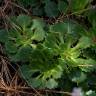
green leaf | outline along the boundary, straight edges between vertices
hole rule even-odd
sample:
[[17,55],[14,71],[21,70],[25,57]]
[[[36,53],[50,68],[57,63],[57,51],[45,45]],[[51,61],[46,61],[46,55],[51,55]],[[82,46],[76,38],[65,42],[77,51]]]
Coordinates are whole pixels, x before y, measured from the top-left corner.
[[63,22],[55,24],[51,26],[50,27],[50,31],[53,32],[60,32],[65,33],[66,32],[67,24],[65,23],[61,23]]
[[33,70],[29,67],[31,66],[26,65],[22,65],[20,68],[20,72],[22,77],[26,80],[29,86],[36,88],[40,86],[41,84],[41,80],[40,79],[32,78],[32,75],[38,70]]
[[83,48],[84,49],[90,47],[92,43],[92,41],[89,37],[83,36],[79,39],[78,45],[77,43],[76,47],[73,48],[74,51],[74,49]]
[[55,2],[48,0],[45,1],[45,6],[44,6],[46,14],[48,17],[53,17],[58,16],[58,7]]
[[[88,4],[92,1],[90,0],[71,0],[71,8],[72,12],[78,12],[78,14],[81,13],[86,6]],[[79,11],[80,11],[80,12],[79,13]]]
[[71,74],[69,78],[71,78],[72,81],[77,83],[81,83],[82,82],[86,79],[86,75],[80,70],[75,70],[74,72],[74,69],[72,73],[71,71]]
[[16,20],[19,25],[24,29],[26,28],[24,27],[28,27],[30,25],[31,21],[31,17],[30,17],[26,15],[19,15]]
[[22,77],[27,80],[27,79],[31,78],[33,72],[32,72],[31,68],[27,65],[23,65],[21,66],[20,67],[20,72]]
[[46,87],[50,89],[57,87],[58,83],[53,79],[49,79],[46,84]]
[[34,78],[36,79],[32,79],[30,80],[29,78],[28,82],[29,86],[31,86],[33,88],[37,88],[43,85],[41,85],[42,83],[41,79],[38,79]]
[[43,21],[39,19],[33,19],[33,27],[32,25],[31,30],[35,31],[34,32],[34,34],[32,38],[33,40],[42,41],[43,40],[45,36],[45,32],[44,29],[45,25]]
[[59,1],[58,4],[58,8],[61,13],[66,13],[67,11],[67,7],[68,7],[67,3],[63,1]]
[[66,33],[69,35],[70,34],[74,36],[77,36],[82,34],[80,33],[85,33],[85,31],[83,27],[79,24],[78,23],[73,21],[74,20],[70,20],[66,19],[64,22],[60,22],[55,24],[51,26],[50,27],[50,32],[60,32],[64,35]]
[[82,71],[89,72],[96,69],[96,61],[92,59],[83,59],[80,58],[76,59],[77,64],[79,67],[79,69],[80,67]]
[[63,70],[62,66],[64,66],[64,64],[61,66],[60,67],[61,63],[60,65],[56,65],[58,66],[51,71],[52,73],[53,78],[57,79],[60,78],[61,78],[63,71]]
[[21,33],[16,31],[18,30],[14,30],[13,28],[9,30],[8,33],[8,37],[10,40],[14,40],[15,42],[16,38],[19,38],[21,34],[19,34]]
[[45,24],[43,20],[41,19],[33,19],[32,22],[33,23],[31,29],[31,30],[36,29],[40,29],[38,28],[43,29],[45,26]]
[[[44,44],[52,53],[57,54],[59,49],[58,43],[60,42],[57,40],[57,39],[59,35],[57,34],[52,34],[54,33],[50,34],[46,37]],[[57,38],[56,39],[56,37],[57,37]]]
[[24,62],[29,61],[30,56],[32,51],[32,48],[29,46],[25,46],[23,47],[24,46],[20,47],[15,56],[13,56],[12,60],[15,61],[19,61]]
[[15,44],[13,42],[9,41],[8,40],[5,44],[5,48],[8,53],[16,53],[17,52],[17,48]]
[[39,29],[35,30],[34,34],[32,38],[34,39],[32,40],[42,41],[44,39],[45,35],[44,29],[43,31],[42,29],[40,30],[41,29],[37,30]]

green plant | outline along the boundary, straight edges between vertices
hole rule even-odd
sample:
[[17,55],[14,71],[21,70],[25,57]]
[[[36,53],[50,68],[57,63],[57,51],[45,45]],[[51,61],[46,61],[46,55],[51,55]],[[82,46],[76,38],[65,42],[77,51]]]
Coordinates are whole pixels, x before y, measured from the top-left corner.
[[49,0],[38,0],[40,1],[36,0],[26,0],[28,1],[24,0],[17,0],[18,3],[22,5],[26,8],[29,6],[31,6],[31,10],[33,14],[33,15],[42,16],[52,17],[56,17],[60,14],[58,13],[66,13],[67,12],[67,8],[68,2],[65,0],[56,0],[58,1],[54,0],[53,1]]
[[47,26],[42,20],[38,19],[33,19],[28,16],[24,15],[20,15],[16,18],[11,18],[10,22],[12,26],[7,33],[5,30],[1,30],[0,33],[0,42],[4,43],[5,51],[6,49],[7,54],[12,62],[21,62],[21,66],[20,68],[21,72],[21,76],[25,79],[30,86],[37,88],[54,88],[58,86],[58,80],[63,76],[63,72],[67,74],[69,79],[73,82],[75,82],[78,84],[85,81],[87,77],[87,73],[90,72],[96,68],[96,63],[95,59],[83,54],[82,52],[88,48],[91,48],[91,46],[95,46],[92,39],[88,36],[82,34],[87,31],[82,26],[71,20],[65,20],[65,22],[59,23],[53,25]]
[[[31,18],[27,16],[23,15],[21,15],[16,18],[12,18],[11,22],[12,26],[9,30],[8,33],[3,30],[0,31],[0,36],[3,38],[0,38],[0,41],[4,43],[5,49],[9,57],[12,62],[21,62],[23,63],[21,67],[22,72],[24,76],[24,77],[27,81],[28,78],[28,83],[30,84],[31,82],[31,86],[38,87],[45,87],[52,88],[57,85],[56,80],[55,82],[54,78],[60,78],[60,75],[62,72],[62,70],[59,65],[55,64],[56,63],[54,59],[54,54],[53,54],[48,50],[49,49],[43,46],[41,42],[43,42],[44,39],[47,34],[44,29],[45,26],[42,20],[37,20],[35,19],[31,20]],[[40,72],[38,78],[37,76],[32,78],[30,77],[33,73],[34,74],[36,74],[36,72]],[[30,64],[26,65],[26,62]],[[53,85],[51,85],[51,82],[53,82]],[[28,70],[28,74],[26,72],[27,72]],[[29,74],[30,72],[30,75],[29,77]],[[57,75],[57,76],[54,75],[58,74]],[[54,76],[53,77],[53,78],[50,77]],[[46,58],[47,56],[47,60]],[[24,67],[24,71],[23,69]],[[41,81],[41,85],[40,83]],[[60,73],[59,72],[60,70]],[[47,79],[49,80],[46,80]]]
[[64,15],[67,13],[72,12],[70,13],[75,13],[79,14],[83,13],[83,11],[87,9],[92,4],[90,3],[94,0],[81,0],[75,1],[77,0],[70,0],[72,1],[68,0],[38,0],[40,1],[36,0],[26,0],[28,1],[24,0],[17,0],[18,3],[22,5],[26,8],[31,8],[31,11],[33,15],[40,16],[45,16],[50,17],[52,18],[57,17],[61,14],[65,14]]
[[[37,21],[36,19],[32,20],[31,19],[30,17],[23,15],[21,15],[16,18],[11,18],[14,20],[10,21],[12,25],[12,26],[9,30],[7,34],[5,31],[6,30],[2,30],[0,35],[2,38],[0,40],[1,41],[5,42],[5,48],[9,56],[9,58],[10,58],[14,61],[18,61],[22,60],[20,61],[26,60],[26,56],[28,59],[30,56],[29,57],[26,55],[30,55],[30,51],[36,47],[36,44],[34,44],[35,41],[39,42],[43,40],[45,37],[45,33],[43,29],[44,27],[44,25],[41,19],[40,21],[39,18]],[[25,53],[23,52],[26,51]]]

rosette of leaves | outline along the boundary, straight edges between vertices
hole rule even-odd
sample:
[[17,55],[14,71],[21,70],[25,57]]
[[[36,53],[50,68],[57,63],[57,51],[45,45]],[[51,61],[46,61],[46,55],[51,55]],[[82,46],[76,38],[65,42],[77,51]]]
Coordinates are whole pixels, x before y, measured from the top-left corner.
[[29,58],[32,50],[36,47],[36,45],[35,40],[37,43],[41,41],[45,38],[44,23],[43,24],[42,20],[38,19],[31,19],[31,17],[24,15],[19,15],[16,19],[15,17],[10,20],[10,24],[12,25],[10,29],[9,28],[8,32],[5,30],[1,30],[0,33],[0,41],[4,43],[4,46],[7,53],[9,57],[9,59],[10,57],[12,61],[28,61]]
[[[50,28],[50,32],[45,42],[45,46],[46,46],[52,51],[56,53],[59,57],[58,56],[59,62],[60,62],[64,63],[62,64],[65,68],[64,67],[65,72],[67,72],[71,74],[71,75],[72,76],[68,75],[70,79],[74,82],[79,83],[84,81],[86,77],[86,74],[84,73],[90,72],[91,72],[91,71],[96,69],[96,60],[86,55],[87,56],[84,56],[83,51],[83,50],[87,50],[86,49],[91,47],[93,44],[93,42],[91,38],[86,35],[83,34],[86,33],[86,30],[81,26],[75,22],[68,20],[62,23],[58,23],[54,25],[53,24]],[[79,68],[78,72],[75,70],[74,72],[70,72],[70,69],[73,70],[76,68]],[[68,65],[67,66],[67,67],[64,66]],[[76,73],[78,74],[75,74]]]
[[41,20],[37,19],[32,19],[28,16],[24,15],[20,15],[16,18],[12,18],[12,21],[11,19],[10,23],[12,26],[7,33],[5,30],[1,30],[0,33],[0,42],[2,42],[3,43],[7,54],[12,61],[14,63],[19,61],[21,64],[20,68],[21,76],[26,80],[29,85],[29,86],[37,88],[53,88],[57,87],[58,83],[58,78],[60,78],[62,74],[63,69],[62,68],[60,64],[59,64],[57,59],[55,53],[51,52],[49,48],[48,48],[44,45],[43,44],[45,38],[45,34],[44,27],[45,25]]
[[[93,46],[93,42],[91,38],[83,33],[87,32],[86,31],[84,27],[83,29],[82,26],[77,23],[70,20],[66,20],[63,22],[52,25],[49,25],[49,31],[48,29],[45,33],[44,27],[45,29],[45,24],[39,19],[33,19],[28,16],[24,15],[20,15],[16,18],[12,18],[14,19],[10,20],[10,24],[12,25],[8,32],[4,30],[0,30],[0,43],[1,41],[4,45],[6,52],[9,57],[13,62],[17,62],[20,61],[22,65],[20,67],[21,76],[26,80],[29,85],[29,86],[37,88],[54,88],[58,86],[58,79],[60,79],[63,74],[63,72],[67,73],[68,76],[72,82],[80,83],[84,81],[85,80],[87,76],[86,75],[87,72],[90,72],[96,68],[96,60],[86,55],[84,55],[83,50],[85,50],[92,47]],[[22,62],[23,62],[25,63],[22,64]]]
[[57,59],[53,57],[55,57],[55,54],[50,51],[49,49],[44,47],[42,49],[42,45],[39,45],[32,53],[30,63],[28,66],[24,65],[21,67],[23,79],[24,77],[27,82],[28,82],[29,86],[37,88],[50,88],[48,89],[56,88],[58,85],[58,79],[61,78],[63,70],[61,63],[60,65]]

